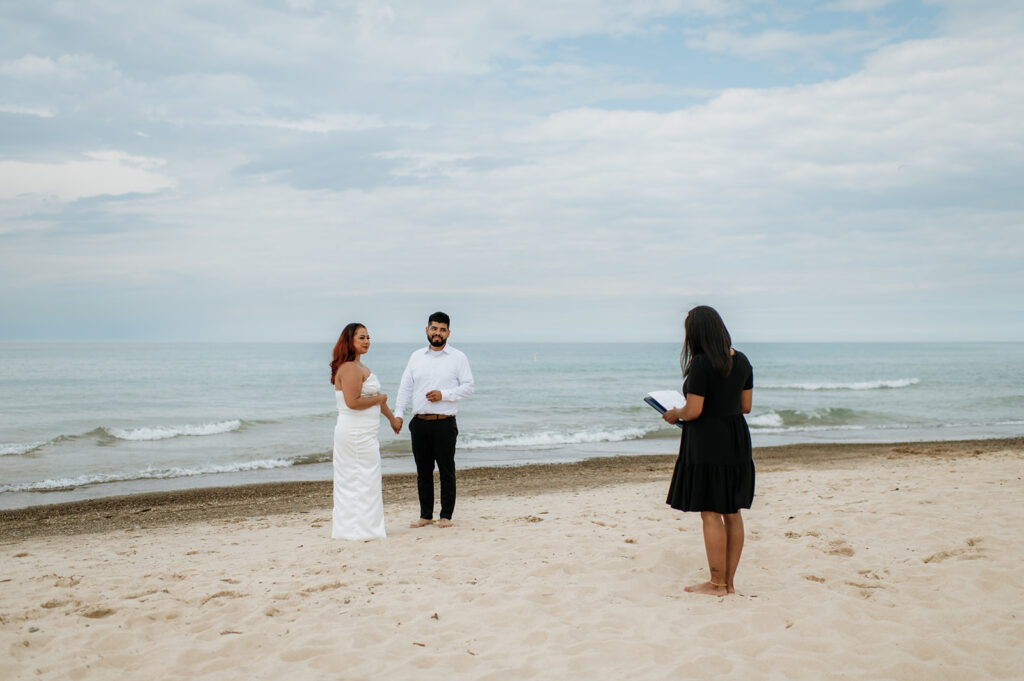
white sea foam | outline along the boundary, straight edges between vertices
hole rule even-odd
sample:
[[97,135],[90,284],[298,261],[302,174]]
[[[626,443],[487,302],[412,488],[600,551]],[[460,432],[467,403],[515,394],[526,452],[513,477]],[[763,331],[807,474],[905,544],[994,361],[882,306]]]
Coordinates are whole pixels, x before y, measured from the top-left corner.
[[767,413],[752,417],[746,419],[749,426],[761,428],[780,427],[783,425],[783,420],[782,416],[773,411]]
[[[779,427],[770,427],[758,428],[756,432],[759,434],[770,434],[825,431],[842,431],[867,430],[868,426],[858,425],[810,425]],[[910,426],[887,426],[883,427],[873,426],[871,430],[888,430],[905,429]]]
[[605,431],[554,432],[548,431],[491,438],[468,438],[459,442],[460,446],[468,449],[523,448],[542,448],[566,445],[605,442],[616,442],[643,438],[650,430],[641,428],[632,427]]
[[920,383],[919,378],[903,378],[899,379],[853,382],[833,382],[819,381],[797,382],[767,383],[760,383],[755,385],[755,389],[784,389],[813,391],[830,390],[867,390],[904,388]]
[[81,475],[73,478],[63,478],[5,485],[0,485],[0,492],[48,491],[74,488],[105,483],[152,479],[167,479],[202,475],[240,472],[290,467],[296,462],[288,459],[261,459],[231,464],[210,465],[191,468],[182,468],[178,467],[161,469],[149,468],[143,470]]
[[15,455],[21,455],[29,453],[43,446],[47,442],[36,442],[32,443],[0,443],[0,456]]
[[132,441],[149,441],[169,439],[180,436],[204,436],[221,434],[241,429],[241,420],[235,419],[220,422],[194,425],[190,424],[181,426],[157,426],[129,429],[103,428],[108,434],[118,439]]

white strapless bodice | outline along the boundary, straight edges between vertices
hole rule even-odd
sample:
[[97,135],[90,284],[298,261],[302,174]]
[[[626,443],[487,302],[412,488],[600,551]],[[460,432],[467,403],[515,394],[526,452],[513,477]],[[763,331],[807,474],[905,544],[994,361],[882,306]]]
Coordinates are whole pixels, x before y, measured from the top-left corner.
[[362,397],[374,396],[380,394],[380,382],[376,375],[371,372],[367,378],[364,381],[361,393]]
[[[368,417],[377,418],[380,413],[380,409],[379,404],[366,409],[356,410],[351,409],[346,405],[343,391],[336,389],[336,401],[339,414],[356,415],[361,415]],[[360,395],[362,397],[369,397],[377,395],[380,393],[381,386],[378,378],[371,372],[369,376],[364,380]]]

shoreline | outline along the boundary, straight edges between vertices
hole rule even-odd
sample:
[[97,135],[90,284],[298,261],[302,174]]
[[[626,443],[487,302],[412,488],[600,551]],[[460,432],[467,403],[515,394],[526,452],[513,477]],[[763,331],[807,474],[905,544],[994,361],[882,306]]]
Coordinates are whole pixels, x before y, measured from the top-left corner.
[[[332,480],[275,482],[145,493],[0,510],[0,545],[38,537],[63,536],[153,528],[230,518],[253,518],[330,509]],[[565,463],[511,465],[462,469],[458,471],[459,499],[590,489],[627,482],[637,483],[669,480],[676,454],[600,457]],[[786,470],[793,465],[817,470],[878,456],[893,459],[923,455],[959,458],[1024,447],[1024,437],[943,441],[878,443],[806,443],[754,448],[754,459],[759,472]],[[383,492],[385,505],[408,504],[416,500],[415,473],[398,473],[383,475]]]

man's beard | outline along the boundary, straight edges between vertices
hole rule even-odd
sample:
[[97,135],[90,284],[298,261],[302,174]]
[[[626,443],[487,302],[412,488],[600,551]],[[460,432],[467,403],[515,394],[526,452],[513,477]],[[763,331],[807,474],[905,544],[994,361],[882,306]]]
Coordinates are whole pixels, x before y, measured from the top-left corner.
[[442,347],[446,344],[445,340],[437,336],[430,338],[429,342],[432,347]]

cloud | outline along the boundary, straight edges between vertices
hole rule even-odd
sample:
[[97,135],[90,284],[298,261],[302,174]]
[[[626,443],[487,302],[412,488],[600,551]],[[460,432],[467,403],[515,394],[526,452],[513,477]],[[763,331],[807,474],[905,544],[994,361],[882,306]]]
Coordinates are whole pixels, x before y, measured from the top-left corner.
[[727,30],[712,30],[687,39],[687,44],[693,48],[739,56],[749,60],[772,59],[795,56],[807,61],[831,59],[836,55],[863,52],[874,49],[887,42],[886,36],[871,31],[840,29],[826,33],[810,34],[789,30],[771,29],[759,33],[748,34]]
[[54,58],[30,54],[0,63],[0,76],[21,80],[36,81],[40,80],[73,81],[80,81],[100,73],[117,73],[116,65],[107,60],[102,60],[88,54],[67,54]]
[[[991,214],[1013,207],[1006,196],[979,195],[976,188],[1020,175],[1020,159],[1006,150],[1006,140],[1024,139],[1024,124],[1012,113],[1024,107],[1024,94],[1012,67],[1024,54],[1015,42],[960,38],[910,42],[879,51],[860,72],[846,78],[800,87],[729,90],[699,106],[667,112],[575,108],[496,127],[411,131],[391,149],[368,155],[388,162],[378,183],[339,191],[282,186],[289,176],[272,169],[216,189],[190,184],[188,197],[155,197],[132,205],[168,227],[167,253],[182,251],[164,267],[177,268],[190,251],[205,254],[194,266],[212,276],[245,280],[255,272],[283,287],[300,287],[330,280],[337,265],[327,243],[362,256],[345,266],[346,280],[369,282],[385,263],[396,263],[390,286],[414,291],[432,268],[418,263],[397,266],[396,249],[450,265],[431,274],[434,287],[487,293],[523,285],[569,291],[636,290],[629,282],[646,271],[670,275],[681,252],[696,263],[686,275],[708,282],[702,289],[727,291],[759,282],[736,280],[738,264],[771,274],[772,288],[779,293],[815,289],[821,293],[875,289],[881,280],[893,291],[907,290],[900,270],[871,277],[868,269],[890,258],[946,261],[975,237],[954,229],[947,215],[950,205],[971,206]],[[985,231],[998,244],[1007,244],[1008,232],[990,224]],[[716,255],[732,252],[733,266],[713,267]],[[852,264],[832,260],[833,254],[853,254],[866,260]],[[118,165],[151,174],[156,170],[118,159]],[[317,161],[291,157],[282,170]],[[570,286],[569,281],[592,282],[596,276],[605,286]],[[940,274],[929,271],[927,282],[938,285]],[[525,262],[532,280],[522,282]],[[223,266],[226,258],[245,267]]]
[[34,116],[42,118],[51,118],[55,115],[50,109],[43,107],[36,107],[12,105],[6,105],[0,104],[0,113]]
[[863,12],[867,11],[878,10],[894,4],[894,0],[836,0],[826,4],[824,8],[828,10],[847,12]]
[[68,160],[57,163],[47,163],[12,161],[0,161],[0,199],[11,199],[29,195],[55,198],[61,201],[73,201],[84,198],[105,195],[123,195],[133,193],[152,193],[175,186],[175,180],[155,170],[165,164],[163,160],[133,156],[118,151],[101,151],[83,154],[88,160]]
[[332,132],[368,130],[386,126],[378,117],[356,114],[331,114],[308,118],[291,120],[267,118],[239,118],[234,124],[262,127],[278,128],[297,131],[323,134]]
[[[496,3],[330,3],[296,0],[287,7],[230,2],[196,15],[175,4],[142,9],[113,1],[54,6],[83,24],[74,42],[54,31],[51,47],[10,43],[0,65],[6,100],[55,115],[12,115],[0,162],[0,292],[77,290],[81,299],[127,286],[201,306],[237,310],[237,319],[278,332],[281,318],[297,321],[287,332],[302,338],[326,310],[366,310],[380,317],[402,307],[455,301],[498,325],[543,320],[586,338],[615,314],[642,323],[647,338],[677,321],[658,321],[689,302],[709,302],[783,326],[772,310],[915,308],[984,299],[1018,310],[1006,292],[1020,288],[1022,198],[1016,181],[1024,171],[1024,87],[1015,69],[1024,59],[1013,13],[999,26],[944,19],[940,35],[912,40],[894,38],[907,24],[848,28],[831,13],[811,32],[764,15],[778,5],[697,2],[533,3],[530,11]],[[142,51],[109,39],[104,18],[120,7]],[[787,72],[787,64],[820,60],[840,65],[828,81]],[[747,74],[762,70],[771,74],[766,84]]]

